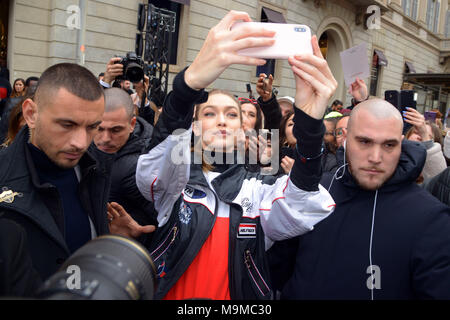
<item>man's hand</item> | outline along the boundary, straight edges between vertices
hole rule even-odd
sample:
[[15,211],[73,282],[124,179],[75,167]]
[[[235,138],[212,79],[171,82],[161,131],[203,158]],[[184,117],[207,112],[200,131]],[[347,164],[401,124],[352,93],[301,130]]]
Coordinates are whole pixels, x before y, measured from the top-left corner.
[[430,136],[427,127],[424,116],[419,112],[413,108],[407,108],[408,111],[402,113],[405,121],[406,122],[414,126],[415,129],[423,141],[433,140],[433,137]]
[[270,74],[268,78],[267,75],[263,73],[260,73],[258,81],[256,85],[256,89],[257,93],[261,96],[263,101],[265,102],[269,101],[272,97],[273,80],[273,76],[271,75]]
[[322,119],[326,111],[329,99],[332,97],[338,85],[329,68],[328,64],[321,53],[316,36],[313,36],[311,40],[313,50],[313,54],[304,54],[293,57],[289,57],[288,61],[293,71],[296,83],[296,90],[295,103],[296,107],[315,119]]
[[142,226],[137,223],[125,210],[121,205],[115,202],[107,203],[107,214],[109,222],[109,226],[111,234],[119,235],[128,237],[136,239],[143,234],[150,233],[154,232],[156,228],[152,225]]
[[197,55],[193,62],[185,72],[185,82],[191,89],[200,90],[205,88],[217,79],[227,67],[233,64],[256,65],[264,65],[266,60],[238,55],[238,51],[242,49],[254,47],[269,46],[273,45],[274,41],[273,37],[276,32],[244,25],[238,28],[231,30],[231,28],[235,22],[240,21],[248,22],[252,20],[246,12],[230,11],[217,25],[210,30],[206,39],[200,51]]
[[368,96],[368,92],[367,87],[364,81],[365,80],[360,79],[357,77],[354,82],[350,85],[348,93],[351,94],[356,101],[359,102],[366,100],[367,100]]
[[111,58],[106,67],[106,69],[103,81],[109,84],[110,86],[117,76],[119,76],[123,75],[123,66],[122,64],[114,63],[121,61],[121,57],[113,57],[115,58]]

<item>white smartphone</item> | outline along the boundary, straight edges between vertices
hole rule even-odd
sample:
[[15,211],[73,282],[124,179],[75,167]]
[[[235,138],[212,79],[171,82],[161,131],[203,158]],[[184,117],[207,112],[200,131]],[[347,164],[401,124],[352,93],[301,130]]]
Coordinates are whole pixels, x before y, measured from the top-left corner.
[[241,55],[258,58],[275,59],[286,59],[290,56],[305,53],[313,53],[311,42],[311,31],[309,27],[305,25],[295,24],[271,23],[255,22],[237,22],[232,27],[232,29],[239,28],[245,24],[254,26],[258,28],[264,28],[268,30],[272,30],[276,32],[275,37],[275,43],[271,46],[259,47],[244,49],[237,52]]

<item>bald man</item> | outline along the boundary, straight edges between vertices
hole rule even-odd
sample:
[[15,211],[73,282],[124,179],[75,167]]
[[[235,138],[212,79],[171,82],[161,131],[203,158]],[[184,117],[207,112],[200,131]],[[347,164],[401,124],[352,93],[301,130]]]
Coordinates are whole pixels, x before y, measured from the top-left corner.
[[131,234],[122,234],[136,238],[144,243],[150,240],[150,236],[145,236],[154,230],[146,226],[156,224],[155,210],[153,204],[145,199],[137,188],[135,174],[138,158],[142,153],[148,153],[153,127],[143,119],[134,115],[135,108],[130,95],[122,89],[116,88],[104,90],[105,98],[105,111],[96,136],[94,138],[94,143],[97,148],[105,153],[116,155],[112,168],[111,181],[111,188],[109,196],[109,201],[118,203],[117,210],[107,210],[111,213],[110,218],[125,216],[127,212],[138,224]]
[[[325,175],[320,183],[330,192],[336,203],[335,213],[316,226],[315,230],[289,243],[278,243],[279,250],[272,250],[272,268],[280,273],[280,265],[289,265],[288,255],[296,256],[288,281],[277,279],[279,289],[283,289],[282,298],[290,299],[450,299],[450,209],[435,199],[415,184],[425,162],[426,151],[420,144],[404,140],[402,135],[403,123],[400,113],[391,105],[384,100],[374,99],[359,104],[353,111],[349,119],[346,143],[338,156],[339,168],[335,175]],[[291,252],[296,249],[296,255]]]

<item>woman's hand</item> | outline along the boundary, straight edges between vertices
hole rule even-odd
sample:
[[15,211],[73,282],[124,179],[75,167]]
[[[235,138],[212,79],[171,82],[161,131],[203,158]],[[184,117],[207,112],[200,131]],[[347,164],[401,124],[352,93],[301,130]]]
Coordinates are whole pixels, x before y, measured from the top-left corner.
[[405,108],[408,110],[403,112],[404,121],[414,126],[415,129],[423,141],[427,141],[433,139],[429,134],[425,120],[424,116],[414,108]]
[[269,101],[272,97],[273,80],[273,76],[271,75],[270,74],[268,78],[267,75],[263,73],[262,72],[259,76],[258,81],[256,85],[256,90],[259,95],[262,99],[265,102]]
[[318,44],[317,37],[313,36],[311,40],[313,50],[313,54],[303,54],[289,58],[289,62],[293,71],[296,83],[296,87],[295,106],[313,118],[318,119],[322,119],[326,111],[329,99],[333,96],[338,84],[331,72],[327,62],[323,57]]
[[217,79],[227,67],[233,64],[256,65],[264,65],[266,60],[239,55],[237,51],[247,48],[267,46],[273,45],[274,41],[273,37],[275,32],[244,24],[238,28],[231,30],[235,22],[239,21],[250,22],[251,20],[248,14],[244,12],[230,11],[217,25],[210,30],[206,39],[200,51],[185,73],[185,81],[188,86],[193,89],[198,90],[204,89]]

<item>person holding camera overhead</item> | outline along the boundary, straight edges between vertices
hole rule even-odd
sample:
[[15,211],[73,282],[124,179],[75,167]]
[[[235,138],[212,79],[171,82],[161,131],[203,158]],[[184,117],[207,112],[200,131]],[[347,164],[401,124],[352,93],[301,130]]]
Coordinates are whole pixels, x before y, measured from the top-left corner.
[[[153,126],[159,112],[151,107],[151,103],[148,99],[147,94],[149,87],[149,79],[147,75],[145,75],[143,70],[144,62],[132,52],[128,52],[126,57],[114,57],[110,59],[106,67],[103,79],[99,80],[100,83],[105,89],[110,88],[114,85],[113,82],[120,80],[119,87],[124,90],[132,96],[133,102],[137,107],[136,110],[136,115],[140,116]],[[136,92],[132,94],[130,86],[132,82]],[[145,95],[145,103],[143,101]]]
[[[247,171],[243,164],[224,164],[224,158],[236,160],[236,133],[242,130],[241,106],[233,95],[221,90],[214,90],[207,94],[204,89],[216,80],[228,66],[233,64],[262,65],[265,60],[238,55],[237,51],[246,48],[273,45],[274,31],[248,26],[231,31],[231,26],[238,20],[251,21],[246,12],[231,11],[214,27],[210,30],[202,48],[190,66],[175,77],[172,91],[167,98],[152,137],[153,149],[139,158],[135,181],[143,196],[154,203],[157,211],[159,227],[154,236],[150,252],[158,271],[159,283],[155,299],[270,299],[272,295],[265,252],[274,242],[311,231],[315,224],[324,219],[334,210],[334,203],[327,191],[318,184],[321,175],[320,162],[324,129],[322,121],[327,103],[338,85],[321,53],[315,36],[312,40],[313,53],[289,58],[296,84],[294,135],[304,143],[298,146],[295,156],[297,160],[289,176],[265,176]],[[196,136],[193,153],[191,153],[191,132]],[[214,154],[216,161],[211,163],[207,159]],[[195,162],[190,164],[191,155]]]

